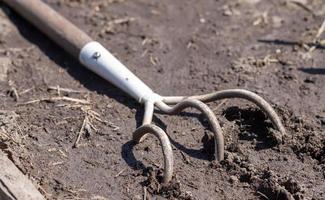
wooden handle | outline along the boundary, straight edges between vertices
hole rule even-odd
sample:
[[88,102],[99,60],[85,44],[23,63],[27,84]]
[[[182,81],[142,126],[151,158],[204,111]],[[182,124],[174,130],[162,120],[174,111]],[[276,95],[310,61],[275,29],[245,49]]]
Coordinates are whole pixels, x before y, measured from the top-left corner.
[[79,57],[79,53],[83,46],[92,40],[87,34],[78,28],[54,10],[40,0],[2,0],[30,22],[44,33],[49,37],[55,42],[62,47],[69,53],[77,58]]

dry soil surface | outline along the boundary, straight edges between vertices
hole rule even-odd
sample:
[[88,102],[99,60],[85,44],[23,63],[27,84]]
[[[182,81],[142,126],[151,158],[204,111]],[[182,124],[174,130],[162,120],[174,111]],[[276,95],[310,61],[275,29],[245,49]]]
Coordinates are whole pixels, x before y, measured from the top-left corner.
[[[182,95],[201,94],[223,89],[242,88],[256,92],[270,102],[279,114],[287,130],[287,134],[281,143],[273,139],[272,133],[276,132],[263,112],[247,101],[235,99],[210,104],[218,118],[224,131],[226,147],[226,159],[220,163],[213,161],[213,142],[207,122],[199,113],[190,109],[178,116],[155,114],[154,123],[166,130],[173,145],[175,168],[173,180],[168,186],[161,186],[162,156],[159,141],[149,136],[143,143],[136,145],[132,142],[132,133],[141,123],[143,108],[134,100],[118,89],[81,66],[77,61],[1,2],[0,26],[0,146],[20,169],[28,176],[48,199],[168,199],[325,199],[325,61],[324,56],[325,34],[317,34],[325,17],[325,4],[323,0],[201,0],[44,0],[52,7],[105,46],[136,74],[158,93],[164,95]],[[81,129],[81,136],[78,147],[73,146]]]

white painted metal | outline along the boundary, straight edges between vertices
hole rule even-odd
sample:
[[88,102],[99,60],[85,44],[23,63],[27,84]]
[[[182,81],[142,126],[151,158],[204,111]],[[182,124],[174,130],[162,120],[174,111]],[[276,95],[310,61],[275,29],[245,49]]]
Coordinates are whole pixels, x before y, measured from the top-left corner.
[[93,41],[85,45],[80,52],[79,58],[80,62],[84,65],[89,69],[118,87],[141,103],[149,101],[155,101],[162,98],[153,92],[152,90],[137,77],[125,66],[123,64],[98,42]]

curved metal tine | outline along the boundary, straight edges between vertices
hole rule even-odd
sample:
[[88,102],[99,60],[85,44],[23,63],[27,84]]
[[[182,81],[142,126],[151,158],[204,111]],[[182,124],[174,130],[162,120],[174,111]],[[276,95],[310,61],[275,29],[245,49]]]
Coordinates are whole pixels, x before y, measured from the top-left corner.
[[[145,104],[144,115],[142,123],[142,125],[146,125],[151,124],[153,116],[154,110],[154,103],[152,102],[146,102]],[[137,142],[142,142],[147,136],[147,135],[145,132]]]
[[150,102],[146,102],[145,105],[144,115],[142,125],[149,124],[151,124],[154,111],[154,103]]
[[187,96],[163,97],[163,101],[168,104],[175,104],[180,102],[184,100],[185,99],[196,99],[205,102],[209,102],[217,100],[220,100],[228,98],[240,98],[245,99],[255,104],[262,110],[263,110],[266,114],[271,120],[274,126],[279,130],[282,135],[282,138],[285,134],[286,136],[286,131],[279,117],[274,110],[270,104],[266,102],[263,98],[256,94],[250,91],[242,89],[230,89],[228,90],[223,90],[207,94],[201,95],[191,96],[185,97]]
[[156,106],[162,111],[168,114],[175,114],[180,112],[186,108],[191,107],[195,108],[203,113],[208,120],[212,128],[214,134],[215,148],[215,159],[219,161],[223,160],[224,158],[224,137],[222,133],[222,130],[216,117],[213,112],[207,105],[200,101],[195,99],[186,99],[171,107],[161,101],[156,102]]
[[171,145],[169,139],[167,135],[162,129],[155,125],[151,124],[147,124],[143,125],[134,131],[133,135],[133,139],[137,142],[141,141],[141,138],[145,135],[150,133],[156,136],[159,140],[160,141],[163,154],[164,158],[164,169],[163,184],[166,184],[170,182],[172,178],[173,172],[173,154]]

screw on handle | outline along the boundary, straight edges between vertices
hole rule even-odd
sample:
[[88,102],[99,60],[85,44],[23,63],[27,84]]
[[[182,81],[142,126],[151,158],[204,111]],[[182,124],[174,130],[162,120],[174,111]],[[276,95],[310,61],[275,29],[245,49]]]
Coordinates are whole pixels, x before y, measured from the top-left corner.
[[78,58],[81,50],[86,44],[93,40],[84,32],[78,28],[70,22],[57,12],[44,3],[40,0],[1,0],[4,2],[25,18],[44,33],[55,42],[76,58]]

